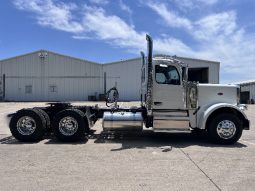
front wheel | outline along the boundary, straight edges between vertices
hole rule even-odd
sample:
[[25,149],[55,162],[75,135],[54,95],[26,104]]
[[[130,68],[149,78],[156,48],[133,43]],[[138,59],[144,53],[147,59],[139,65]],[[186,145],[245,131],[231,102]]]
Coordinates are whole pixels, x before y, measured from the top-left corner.
[[210,122],[208,129],[208,132],[210,137],[214,142],[222,144],[232,144],[237,142],[241,136],[242,134],[243,129],[242,124],[238,117],[232,114],[220,114],[215,117]]

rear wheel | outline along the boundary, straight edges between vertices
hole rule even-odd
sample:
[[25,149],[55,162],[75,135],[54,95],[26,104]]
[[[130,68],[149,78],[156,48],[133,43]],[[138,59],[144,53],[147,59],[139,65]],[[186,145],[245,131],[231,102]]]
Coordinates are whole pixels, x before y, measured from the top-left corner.
[[53,121],[53,128],[55,136],[61,141],[70,142],[82,140],[85,136],[85,134],[88,130],[88,125],[84,119],[85,118],[85,114],[81,111],[77,109],[67,109],[58,113],[55,117]]
[[36,142],[41,140],[45,132],[46,126],[46,122],[42,114],[36,110],[34,109],[25,109],[18,111],[12,118],[10,122],[10,130],[13,136],[20,141],[27,142]]
[[49,115],[43,110],[39,108],[34,108],[34,110],[36,110],[41,113],[44,118],[46,122],[46,128],[48,128],[49,129],[51,124]]
[[243,130],[242,124],[238,117],[232,114],[220,114],[213,118],[209,125],[208,131],[209,135],[213,141],[218,143],[225,144],[232,144],[238,141],[242,134],[242,130]]

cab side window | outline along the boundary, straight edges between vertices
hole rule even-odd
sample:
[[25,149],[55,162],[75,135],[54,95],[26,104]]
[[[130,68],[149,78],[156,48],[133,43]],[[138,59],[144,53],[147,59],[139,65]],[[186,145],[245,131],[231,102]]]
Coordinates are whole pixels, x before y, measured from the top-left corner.
[[177,67],[171,66],[166,66],[156,65],[155,68],[155,78],[157,83],[161,84],[165,84],[180,85],[180,76],[176,68]]

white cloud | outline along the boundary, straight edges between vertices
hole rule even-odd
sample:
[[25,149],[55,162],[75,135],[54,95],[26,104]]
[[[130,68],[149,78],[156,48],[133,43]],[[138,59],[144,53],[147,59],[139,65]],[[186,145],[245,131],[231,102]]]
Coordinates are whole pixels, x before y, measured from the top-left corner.
[[154,42],[154,53],[161,53],[171,55],[192,56],[194,55],[194,51],[188,46],[181,41],[181,40],[169,37],[164,37],[166,38],[155,39]]
[[[236,76],[236,79],[245,79],[254,78],[255,66],[254,64],[255,60],[255,35],[247,33],[243,27],[238,26],[236,20],[236,11],[227,11],[208,15],[203,17],[196,21],[193,21],[184,17],[180,17],[175,13],[173,17],[173,11],[166,9],[166,4],[154,4],[148,3],[147,5],[161,17],[164,22],[164,25],[173,28],[180,27],[184,29],[190,37],[196,41],[196,51],[182,42],[177,44],[170,41],[163,40],[164,44],[164,49],[169,44],[175,44],[174,47],[177,47],[177,50],[182,49],[179,55],[182,55],[212,60],[218,60],[221,62],[222,72],[226,75]],[[184,22],[171,22],[172,19],[168,18],[174,18],[178,21],[186,21]],[[211,1],[207,4],[212,4],[217,3],[217,1]],[[189,3],[192,1],[187,1],[185,2]],[[193,2],[198,0],[194,0]],[[173,49],[174,53],[175,49]]]
[[73,11],[77,10],[77,6],[75,4],[71,3],[55,2],[54,4],[52,0],[15,0],[14,3],[15,5],[18,9],[27,11],[32,12],[36,14],[36,19],[38,24],[44,26],[48,26],[52,28],[68,32],[78,33],[84,31],[84,29],[81,24],[77,21],[75,19],[73,15],[72,16],[72,11]]
[[[236,81],[254,78],[255,66],[255,35],[247,33],[244,28],[241,27],[236,23],[237,15],[234,11],[228,11],[207,15],[199,19],[194,21],[179,15],[173,11],[169,10],[165,4],[156,4],[151,2],[147,5],[158,14],[163,20],[166,26],[173,28],[183,28],[192,39],[196,42],[195,46],[189,46],[179,39],[166,35],[154,38],[154,47],[155,53],[163,53],[173,55],[216,60],[221,61],[221,70],[226,75],[236,76]],[[138,52],[146,49],[146,44],[145,37],[146,31],[138,31],[134,25],[130,25],[118,16],[114,15],[110,15],[102,8],[86,5],[82,8],[72,3],[64,3],[60,1],[48,0],[15,0],[15,6],[19,9],[34,13],[38,24],[44,26],[71,33],[74,39],[94,39],[101,40],[116,47],[121,47],[133,52]],[[78,11],[80,18],[76,17]]]
[[105,5],[109,3],[109,1],[107,0],[89,0],[91,3],[101,5]]
[[234,11],[230,11],[218,13],[211,14],[201,18],[197,21],[193,21],[187,18],[178,16],[178,15],[169,9],[168,9],[166,4],[162,3],[161,4],[157,4],[150,2],[146,5],[149,7],[154,11],[162,18],[164,22],[163,25],[166,26],[174,28],[181,28],[186,29],[186,31],[196,39],[203,40],[210,40],[213,38],[222,38],[231,35],[236,32],[237,27],[236,20],[236,14]]
[[199,0],[197,1],[205,4],[210,5],[211,5],[215,4],[219,2],[219,0]]
[[85,34],[79,34],[77,35],[73,35],[72,38],[78,40],[87,40],[92,38]]
[[[44,0],[16,0],[15,4],[17,8],[35,13],[38,24],[60,30],[69,32],[73,34],[72,37],[77,40],[94,39],[102,40],[114,46],[125,48],[132,52],[138,52],[146,49],[145,32],[138,32],[133,25],[129,25],[121,18],[115,15],[107,15],[104,9],[97,7],[85,5],[84,9],[82,12],[82,19],[74,21],[74,16],[73,12],[77,10],[77,5],[73,4],[66,4],[50,0],[42,1]],[[191,50],[182,41],[170,37],[166,37],[162,39],[158,38],[154,39],[155,44],[154,48],[155,52],[178,54],[183,54]]]
[[[97,7],[85,5],[84,9],[83,11],[79,10],[77,4],[67,4],[59,1],[49,0],[44,1],[42,0],[14,0],[15,4],[17,8],[35,13],[38,24],[60,30],[72,33],[72,37],[79,40],[86,39],[99,39],[118,47],[126,48],[130,51],[134,52],[146,49],[145,35],[145,31],[138,32],[133,25],[129,25],[121,18],[115,15],[107,15],[104,9]],[[178,54],[182,55],[193,51],[180,40],[166,36],[163,38],[154,38],[155,45],[154,48],[155,52]],[[77,11],[82,11],[82,20],[75,19],[74,12]],[[185,20],[177,19],[177,24],[189,27]],[[95,0],[93,1],[99,3],[99,1]],[[161,5],[155,9],[159,9]],[[123,9],[130,10],[126,8]]]
[[194,36],[199,39],[207,40],[211,40],[211,38],[215,37],[220,38],[218,37],[223,37],[231,35],[235,32],[237,27],[236,20],[236,15],[234,11],[228,11],[230,12],[225,12],[216,14],[212,14],[203,18],[198,21],[194,23],[195,27],[194,26],[195,30],[190,32],[193,33],[194,31]]
[[178,16],[177,14],[169,9],[166,4],[160,3],[155,3],[150,1],[147,5],[148,6],[164,19],[164,20],[167,24],[168,25],[172,27],[182,27],[191,30],[192,28],[192,26],[189,20],[183,17]]
[[120,8],[124,11],[125,11],[130,14],[132,14],[132,11],[130,7],[121,0],[119,1],[120,5]]
[[119,17],[114,15],[107,15],[103,9],[101,8],[90,7],[86,6],[86,10],[84,14],[83,25],[91,35],[94,35],[96,39],[106,40],[110,43],[115,44],[113,45],[130,48],[135,48],[135,49],[143,47],[143,43],[145,34],[144,32],[137,32],[134,28],[134,27],[129,25],[123,20]]
[[210,6],[214,5],[220,1],[218,0],[174,0],[175,4],[177,5],[179,9],[184,10],[189,10],[197,8],[201,8],[203,7]]
[[[146,45],[145,36],[146,32],[137,32],[133,25],[129,25],[123,20],[119,17],[114,15],[107,15],[104,10],[100,8],[90,7],[86,6],[86,9],[83,22],[84,26],[89,32],[93,37],[92,38],[103,40],[115,46],[126,48],[130,51],[138,53],[141,50],[146,50]],[[192,52],[192,50],[181,41],[177,39],[169,37],[162,38],[164,39],[158,38],[154,38],[154,48],[155,52],[162,53],[180,54],[182,55],[186,52]]]

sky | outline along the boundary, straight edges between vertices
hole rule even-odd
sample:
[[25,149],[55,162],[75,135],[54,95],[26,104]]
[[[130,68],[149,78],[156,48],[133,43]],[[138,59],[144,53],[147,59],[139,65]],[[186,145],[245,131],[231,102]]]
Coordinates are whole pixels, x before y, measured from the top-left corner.
[[154,42],[154,54],[165,54],[217,61],[221,62],[220,75],[220,83],[227,83],[255,79],[255,16],[254,12],[255,0],[131,0],[1,0],[0,5],[0,59],[11,57],[43,49],[96,62],[103,63],[139,57],[141,51],[146,51],[145,33],[151,34]]

